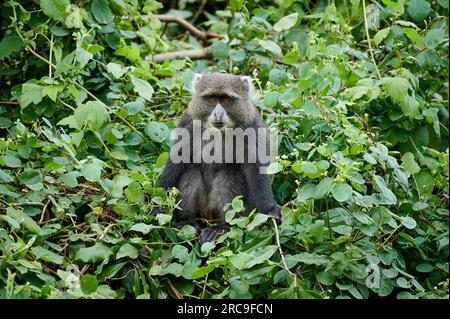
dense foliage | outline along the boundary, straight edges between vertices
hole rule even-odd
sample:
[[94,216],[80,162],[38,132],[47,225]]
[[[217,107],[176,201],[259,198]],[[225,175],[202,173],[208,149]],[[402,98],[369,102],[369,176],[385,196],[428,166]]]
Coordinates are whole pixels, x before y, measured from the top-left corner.
[[[316,1],[298,0],[215,1],[95,0],[19,0],[4,2],[1,12],[0,74],[0,298],[375,298],[448,298],[449,245],[448,54],[448,4],[446,0]],[[214,242],[200,246],[191,225],[179,230],[170,225],[176,205],[176,189],[167,193],[155,186],[170,148],[169,135],[187,106],[193,73],[216,71],[253,76],[259,96],[259,108],[267,125],[279,130],[279,162],[270,166],[276,200],[282,207],[282,223],[277,229],[268,216],[254,212],[248,217],[236,217],[243,204],[237,197],[227,209],[231,230]],[[155,54],[210,47],[211,55],[199,60],[184,59],[155,62]],[[185,18],[199,29],[224,36],[198,38],[175,23],[162,23],[155,14],[166,13]],[[70,278],[79,268],[82,286],[70,285]],[[153,217],[148,214],[158,205],[161,213]],[[367,284],[367,276],[375,278],[375,285]]]

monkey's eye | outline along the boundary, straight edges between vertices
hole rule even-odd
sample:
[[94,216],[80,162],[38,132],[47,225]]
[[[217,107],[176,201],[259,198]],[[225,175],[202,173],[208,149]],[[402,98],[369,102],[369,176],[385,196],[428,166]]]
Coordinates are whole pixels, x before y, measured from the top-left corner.
[[223,98],[222,102],[223,102],[224,105],[227,105],[231,103],[231,99],[229,98]]
[[211,104],[215,104],[217,101],[215,97],[210,97],[209,100],[210,105]]

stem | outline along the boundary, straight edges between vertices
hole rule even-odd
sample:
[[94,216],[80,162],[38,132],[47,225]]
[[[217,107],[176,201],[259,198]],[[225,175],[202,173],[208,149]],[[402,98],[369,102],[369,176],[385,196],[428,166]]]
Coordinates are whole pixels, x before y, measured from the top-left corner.
[[20,31],[17,24],[17,17],[16,13],[15,6],[12,6],[13,10],[14,18],[14,27],[16,32],[29,51],[38,58],[55,68],[57,67],[48,60],[33,50],[26,42],[26,41],[20,32]]
[[[52,62],[52,58],[53,42],[53,34],[51,35],[50,44],[49,61],[51,64]],[[52,67],[50,63],[49,66],[49,77],[52,78]]]
[[366,10],[365,0],[363,0],[363,9],[364,17],[365,31],[369,47],[369,51],[371,56],[372,61],[375,66],[376,72],[379,79],[381,79],[381,76],[376,62],[373,53],[373,49],[371,45],[371,42],[369,34],[367,19]]
[[288,266],[287,265],[284,257],[284,253],[282,250],[279,237],[279,233],[277,224],[275,220],[275,219],[272,218],[273,224],[274,224],[276,239],[277,244],[281,259],[282,262],[285,269],[291,276],[296,277],[296,275],[290,271]]

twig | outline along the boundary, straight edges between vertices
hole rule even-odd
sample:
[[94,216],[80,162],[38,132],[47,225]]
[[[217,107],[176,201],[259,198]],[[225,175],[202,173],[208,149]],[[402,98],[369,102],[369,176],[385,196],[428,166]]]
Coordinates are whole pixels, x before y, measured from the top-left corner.
[[180,17],[168,15],[156,15],[157,18],[162,22],[170,23],[171,22],[176,23],[185,29],[190,33],[196,37],[204,41],[205,41],[209,38],[224,38],[224,36],[222,35],[213,33],[208,31],[204,32],[198,29],[189,22],[186,20]]
[[369,51],[371,56],[372,61],[375,67],[378,78],[381,79],[381,76],[376,62],[373,53],[373,49],[371,45],[371,42],[368,29],[367,17],[366,13],[366,9],[365,0],[363,0],[363,11],[364,17],[365,31],[369,47]]
[[286,271],[292,276],[296,277],[296,275],[290,271],[288,266],[287,265],[284,257],[284,253],[282,250],[279,237],[279,233],[277,224],[274,218],[272,218],[272,221],[274,225],[275,230],[276,240],[278,248],[283,265]]
[[12,203],[12,206],[14,207],[21,206],[19,207],[24,206],[38,206],[45,207],[43,203],[39,202],[26,202],[24,203]]
[[167,281],[170,288],[174,293],[177,299],[183,299],[183,295],[176,289],[168,278],[165,278]]
[[207,0],[202,0],[198,8],[198,9],[191,20],[190,21],[191,25],[192,23],[193,25],[198,18],[203,12],[205,6],[207,2]]
[[50,201],[50,198],[44,206],[41,214],[41,216],[39,222],[40,223],[42,223],[43,222],[47,207],[49,205]]
[[0,105],[19,105],[19,104],[18,102],[8,101],[0,101]]
[[206,48],[190,50],[184,50],[164,53],[158,54],[151,57],[155,62],[159,63],[163,62],[167,60],[172,60],[183,59],[187,57],[191,59],[202,59],[207,58],[211,56],[211,47],[206,47]]

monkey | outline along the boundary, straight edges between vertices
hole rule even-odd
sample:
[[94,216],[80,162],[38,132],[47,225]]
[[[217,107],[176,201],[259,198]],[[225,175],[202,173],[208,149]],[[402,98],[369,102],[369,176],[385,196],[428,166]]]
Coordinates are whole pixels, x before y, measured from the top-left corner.
[[[230,229],[224,218],[224,206],[233,200],[238,195],[242,196],[246,214],[255,209],[261,213],[271,215],[280,224],[280,209],[274,200],[269,176],[265,173],[262,162],[258,160],[252,162],[249,155],[243,162],[236,161],[236,157],[242,152],[249,154],[251,150],[257,151],[260,144],[250,143],[248,138],[244,140],[243,149],[232,148],[231,158],[228,162],[222,159],[225,155],[230,159],[230,150],[226,150],[222,155],[221,160],[210,163],[202,159],[196,163],[193,158],[200,152],[193,149],[194,142],[192,138],[194,131],[194,122],[200,123],[201,131],[209,130],[223,135],[226,130],[247,129],[267,129],[252,100],[253,88],[251,77],[218,73],[209,74],[195,74],[191,86],[192,99],[178,124],[177,128],[184,128],[189,134],[190,138],[183,144],[189,151],[189,160],[178,162],[173,160],[174,155],[183,155],[183,149],[175,151],[175,144],[181,141],[179,137],[171,147],[170,153],[158,182],[158,186],[166,190],[175,186],[180,192],[179,198],[181,210],[174,212],[174,219],[177,227],[181,228],[187,224],[194,226],[200,237],[200,243],[214,240],[218,235]],[[197,221],[200,217],[216,224],[202,229]],[[270,140],[267,134],[262,137],[264,145],[270,145]],[[200,142],[202,151],[206,146],[206,142],[203,138]]]

